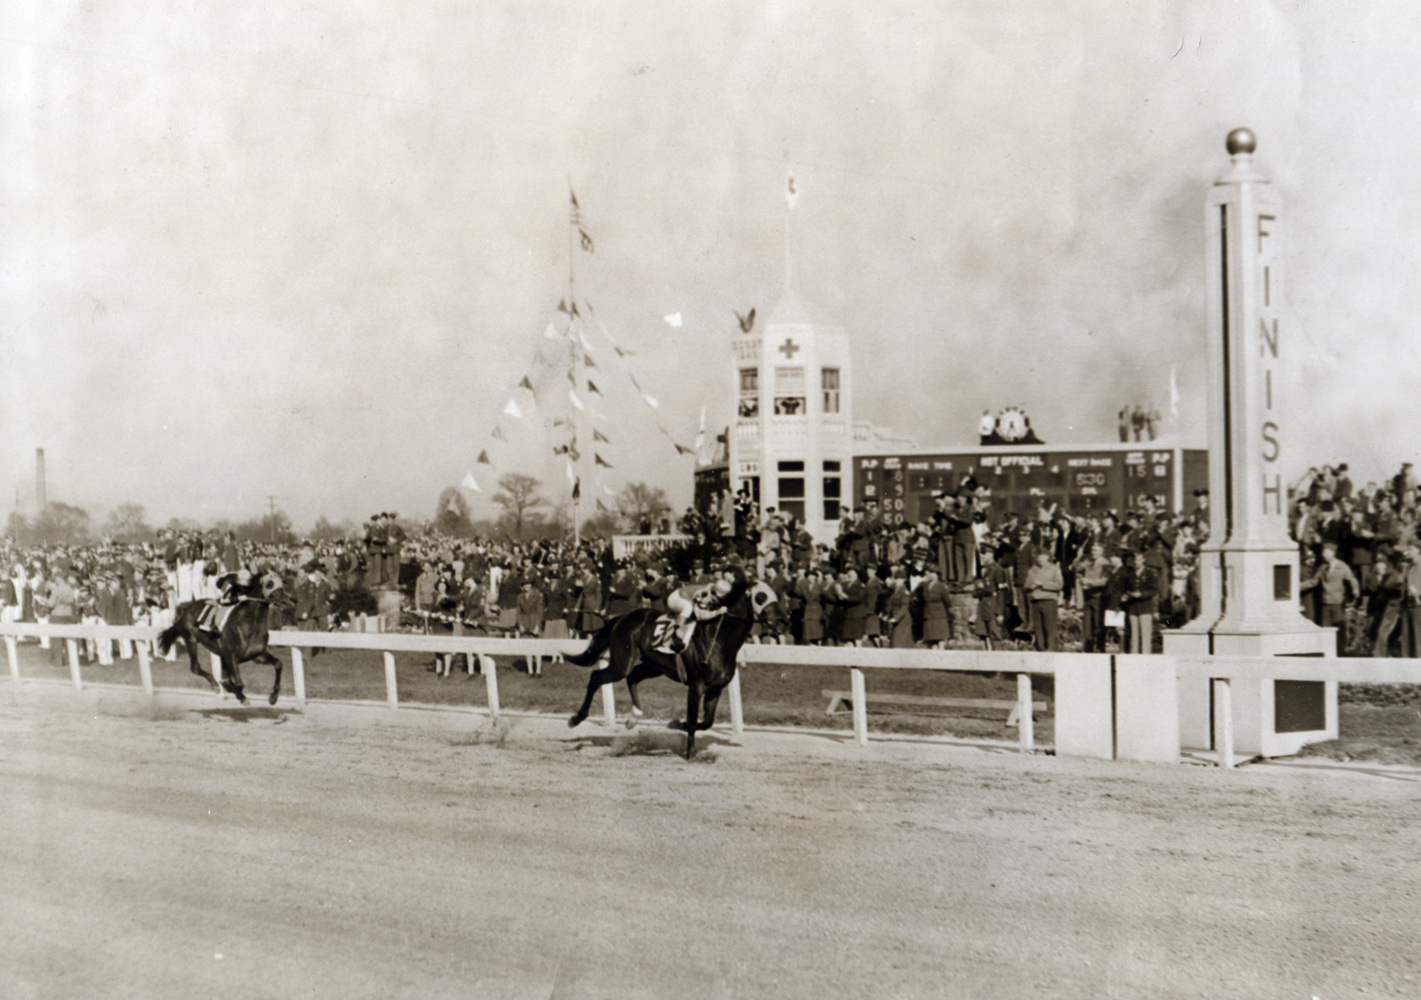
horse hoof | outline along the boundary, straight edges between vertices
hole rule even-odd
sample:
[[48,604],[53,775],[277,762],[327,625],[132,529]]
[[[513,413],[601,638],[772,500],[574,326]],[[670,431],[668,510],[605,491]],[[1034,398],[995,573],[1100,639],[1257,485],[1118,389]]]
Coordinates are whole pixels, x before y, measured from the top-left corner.
[[568,724],[569,728],[575,728],[581,724],[584,719],[577,716],[569,717]]
[[240,705],[244,706],[248,706],[248,701],[245,696],[238,694],[236,698]]
[[634,715],[629,715],[625,721],[625,727],[630,730],[635,728],[637,726],[638,720]]
[[277,704],[278,698],[278,694],[273,694],[269,696],[269,704],[273,706]]

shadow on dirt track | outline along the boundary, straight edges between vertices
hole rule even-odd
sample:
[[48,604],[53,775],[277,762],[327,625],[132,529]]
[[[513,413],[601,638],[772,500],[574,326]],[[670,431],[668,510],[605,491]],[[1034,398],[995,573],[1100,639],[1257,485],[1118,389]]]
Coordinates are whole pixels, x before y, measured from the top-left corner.
[[227,707],[194,710],[192,714],[211,719],[241,723],[263,720],[272,721],[278,724],[286,722],[289,717],[302,714],[297,710],[289,708],[269,707],[248,707],[236,705]]

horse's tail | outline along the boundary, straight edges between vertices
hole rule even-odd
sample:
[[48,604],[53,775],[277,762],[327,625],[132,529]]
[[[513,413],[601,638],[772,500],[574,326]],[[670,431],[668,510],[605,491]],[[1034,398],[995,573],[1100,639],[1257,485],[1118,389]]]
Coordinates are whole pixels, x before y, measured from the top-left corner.
[[159,633],[157,640],[157,647],[160,654],[165,655],[170,651],[177,640],[184,637],[186,633],[186,622],[184,616],[180,614],[175,617],[174,623]]
[[614,619],[604,624],[591,638],[588,646],[582,653],[570,655],[565,657],[566,662],[580,666],[589,667],[595,665],[611,645],[613,628],[619,619]]

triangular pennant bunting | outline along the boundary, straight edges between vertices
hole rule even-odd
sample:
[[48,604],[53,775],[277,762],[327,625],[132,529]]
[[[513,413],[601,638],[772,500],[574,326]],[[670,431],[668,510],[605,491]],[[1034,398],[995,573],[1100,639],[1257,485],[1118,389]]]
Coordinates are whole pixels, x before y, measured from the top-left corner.
[[470,471],[461,482],[461,486],[472,491],[481,492],[480,488],[472,473]]

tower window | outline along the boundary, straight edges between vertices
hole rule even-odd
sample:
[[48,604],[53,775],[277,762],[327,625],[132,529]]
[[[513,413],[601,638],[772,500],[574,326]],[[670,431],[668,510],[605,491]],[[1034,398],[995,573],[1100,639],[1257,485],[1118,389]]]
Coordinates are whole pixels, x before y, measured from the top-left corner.
[[[833,521],[840,518],[842,509],[841,503],[842,480],[837,470],[838,463],[825,462],[826,472],[823,478],[823,498],[824,518],[828,521]],[[827,467],[831,464],[835,465],[836,469],[831,475]]]
[[757,368],[750,367],[739,369],[739,381],[740,391],[738,405],[738,415],[742,418],[755,418],[759,416],[759,373]]
[[821,385],[823,393],[823,411],[827,414],[836,414],[840,412],[840,368],[822,368],[821,373]]
[[800,367],[776,366],[774,373],[775,382],[774,389],[774,413],[779,416],[800,416],[806,414],[805,379],[804,369]]

